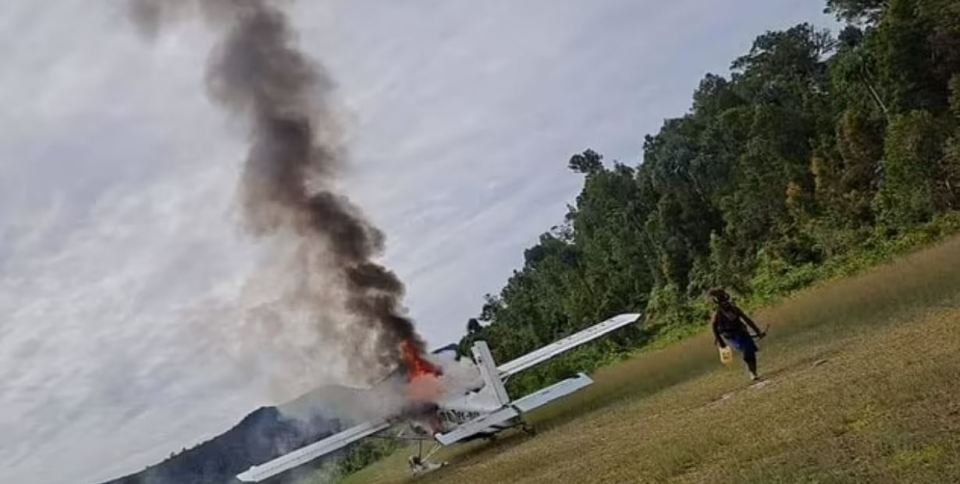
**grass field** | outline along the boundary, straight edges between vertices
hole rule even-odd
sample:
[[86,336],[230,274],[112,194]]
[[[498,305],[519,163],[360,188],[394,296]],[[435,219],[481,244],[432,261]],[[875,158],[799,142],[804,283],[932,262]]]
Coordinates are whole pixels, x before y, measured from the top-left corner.
[[903,258],[859,276],[814,287],[755,315],[760,325],[771,324],[770,337],[761,342],[760,369],[767,379],[757,386],[750,383],[740,362],[728,368],[720,365],[710,337],[704,333],[656,352],[649,352],[597,372],[593,387],[530,416],[540,432],[534,438],[515,432],[490,443],[476,443],[443,450],[438,458],[450,461],[451,466],[416,479],[407,476],[405,460],[410,451],[402,451],[346,479],[349,484],[372,482],[461,483],[529,482],[960,482],[960,238]]

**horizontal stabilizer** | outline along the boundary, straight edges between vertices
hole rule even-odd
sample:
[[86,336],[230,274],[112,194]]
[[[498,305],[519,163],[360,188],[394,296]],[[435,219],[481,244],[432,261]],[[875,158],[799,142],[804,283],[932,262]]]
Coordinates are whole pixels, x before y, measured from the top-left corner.
[[490,429],[509,422],[513,419],[520,416],[520,412],[511,406],[507,406],[500,409],[476,418],[459,426],[453,430],[445,434],[436,434],[435,439],[443,445],[449,445],[478,434],[486,432]]
[[237,479],[244,482],[259,482],[300,466],[324,455],[331,453],[365,437],[375,434],[390,427],[388,422],[382,420],[374,422],[366,422],[347,429],[309,445],[305,446],[260,465],[253,466],[242,473],[237,475]]
[[498,370],[502,379],[515,374],[552,358],[569,350],[598,338],[615,330],[635,322],[642,316],[636,313],[618,315],[603,322],[566,337],[532,352],[499,366]]
[[584,374],[580,373],[577,377],[567,379],[528,395],[500,409],[465,423],[452,431],[445,434],[437,434],[434,438],[443,445],[449,445],[478,434],[498,430],[496,427],[508,424],[514,419],[529,411],[575,392],[589,385],[594,381]]
[[592,384],[593,380],[583,373],[579,373],[576,377],[567,379],[528,395],[513,402],[512,406],[525,413],[545,405],[553,401],[571,394],[584,388]]

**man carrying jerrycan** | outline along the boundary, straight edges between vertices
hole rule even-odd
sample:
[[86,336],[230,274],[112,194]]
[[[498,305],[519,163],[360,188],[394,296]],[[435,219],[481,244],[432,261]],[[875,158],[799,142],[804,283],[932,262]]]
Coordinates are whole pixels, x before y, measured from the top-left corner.
[[[728,345],[740,352],[748,368],[751,380],[758,381],[756,352],[759,350],[753,338],[761,339],[766,335],[743,311],[732,302],[728,293],[719,287],[711,290],[707,293],[717,307],[711,323],[716,343],[720,350],[721,361],[728,364],[732,357],[732,353]],[[748,327],[753,330],[754,334],[750,334]]]

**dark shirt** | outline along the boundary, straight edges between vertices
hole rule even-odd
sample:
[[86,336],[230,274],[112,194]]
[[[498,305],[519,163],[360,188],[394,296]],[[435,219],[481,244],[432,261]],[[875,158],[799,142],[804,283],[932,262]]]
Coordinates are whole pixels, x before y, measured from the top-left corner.
[[721,347],[727,346],[722,337],[732,337],[739,334],[749,334],[747,325],[757,334],[762,333],[756,325],[743,311],[731,302],[719,303],[717,310],[714,314],[712,322],[712,328],[714,333],[716,344]]

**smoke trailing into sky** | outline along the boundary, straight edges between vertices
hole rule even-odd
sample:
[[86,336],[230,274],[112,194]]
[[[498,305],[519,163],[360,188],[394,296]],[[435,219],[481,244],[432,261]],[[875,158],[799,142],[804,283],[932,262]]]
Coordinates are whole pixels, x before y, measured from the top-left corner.
[[[333,84],[321,66],[311,61],[299,50],[288,17],[275,0],[130,0],[132,20],[148,35],[156,35],[171,21],[201,17],[220,37],[208,61],[207,74],[208,94],[218,105],[246,121],[250,129],[250,145],[241,180],[240,200],[247,229],[257,237],[286,237],[295,240],[297,261],[291,265],[290,281],[295,281],[286,299],[317,313],[308,324],[322,325],[323,295],[334,287],[352,321],[343,344],[365,340],[363,355],[353,355],[352,366],[366,365],[368,370],[386,370],[400,363],[400,344],[410,340],[421,352],[424,346],[401,304],[405,287],[394,273],[374,261],[384,250],[384,237],[345,196],[337,192],[334,181],[346,157],[337,137],[337,119],[329,103]],[[341,348],[346,355],[355,349]],[[323,272],[323,278],[314,277],[316,272]]]

